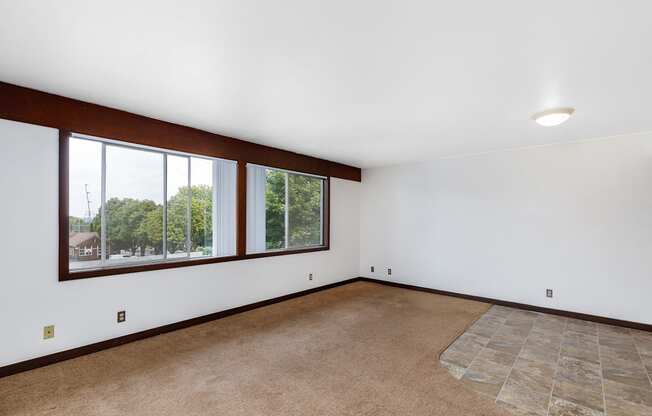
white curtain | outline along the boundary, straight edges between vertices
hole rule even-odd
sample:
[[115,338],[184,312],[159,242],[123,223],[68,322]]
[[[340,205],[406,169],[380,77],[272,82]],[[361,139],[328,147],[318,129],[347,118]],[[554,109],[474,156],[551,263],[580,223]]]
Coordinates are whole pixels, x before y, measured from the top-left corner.
[[214,220],[213,225],[213,256],[228,256],[236,254],[236,203],[237,181],[237,162],[224,160],[214,160],[213,165],[213,202],[213,216]]
[[249,164],[247,166],[247,253],[262,252],[266,250],[266,211],[265,203],[266,181],[266,168]]

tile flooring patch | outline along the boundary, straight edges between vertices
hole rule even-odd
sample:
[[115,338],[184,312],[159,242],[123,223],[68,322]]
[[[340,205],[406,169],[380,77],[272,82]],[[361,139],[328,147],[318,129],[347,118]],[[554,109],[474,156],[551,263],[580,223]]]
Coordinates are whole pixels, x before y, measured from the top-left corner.
[[494,305],[444,352],[440,358],[442,365],[468,388],[495,399],[497,404],[516,416],[652,416],[652,333]]

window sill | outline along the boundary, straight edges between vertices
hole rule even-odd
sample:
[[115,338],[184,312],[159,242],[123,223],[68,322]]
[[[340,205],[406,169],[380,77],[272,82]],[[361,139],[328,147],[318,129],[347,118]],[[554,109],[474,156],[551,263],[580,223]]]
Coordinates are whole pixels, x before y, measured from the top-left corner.
[[241,256],[230,256],[203,258],[155,263],[125,266],[116,266],[108,268],[87,270],[70,271],[66,274],[59,276],[59,281],[77,280],[96,277],[117,275],[142,272],[167,269],[193,266],[234,261],[239,261],[258,258],[307,253],[330,250],[329,246],[319,246],[299,249],[273,251],[249,254]]
[[250,253],[244,256],[245,259],[268,257],[282,255],[303,253],[310,252],[328,250],[329,247],[321,245],[319,246],[312,246],[304,248],[292,249],[283,249],[271,250],[262,252]]

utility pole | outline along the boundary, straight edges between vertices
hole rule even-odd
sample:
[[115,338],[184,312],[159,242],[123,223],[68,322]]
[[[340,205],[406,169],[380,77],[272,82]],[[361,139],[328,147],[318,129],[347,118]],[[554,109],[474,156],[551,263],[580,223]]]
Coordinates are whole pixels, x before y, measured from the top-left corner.
[[87,206],[87,214],[86,221],[89,225],[91,223],[92,217],[90,205],[91,202],[89,197],[90,193],[88,190],[88,184],[85,184],[85,190]]

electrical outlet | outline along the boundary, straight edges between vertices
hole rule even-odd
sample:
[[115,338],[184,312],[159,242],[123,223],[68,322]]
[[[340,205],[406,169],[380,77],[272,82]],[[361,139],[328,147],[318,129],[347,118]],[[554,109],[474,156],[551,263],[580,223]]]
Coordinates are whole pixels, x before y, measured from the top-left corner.
[[313,280],[313,275],[311,272],[308,277],[308,280],[311,281]]
[[117,313],[117,322],[120,323],[125,322],[126,320],[126,311],[120,311],[118,312]]
[[546,297],[551,298],[553,297],[553,290],[551,289],[546,289]]
[[374,266],[370,266],[370,270],[372,274],[375,270]]
[[45,340],[50,339],[55,337],[54,332],[55,326],[53,325],[47,325],[49,326],[44,326],[43,331],[43,339]]
[[392,270],[393,269],[389,268],[387,270],[387,275],[390,276],[391,276],[392,272]]

